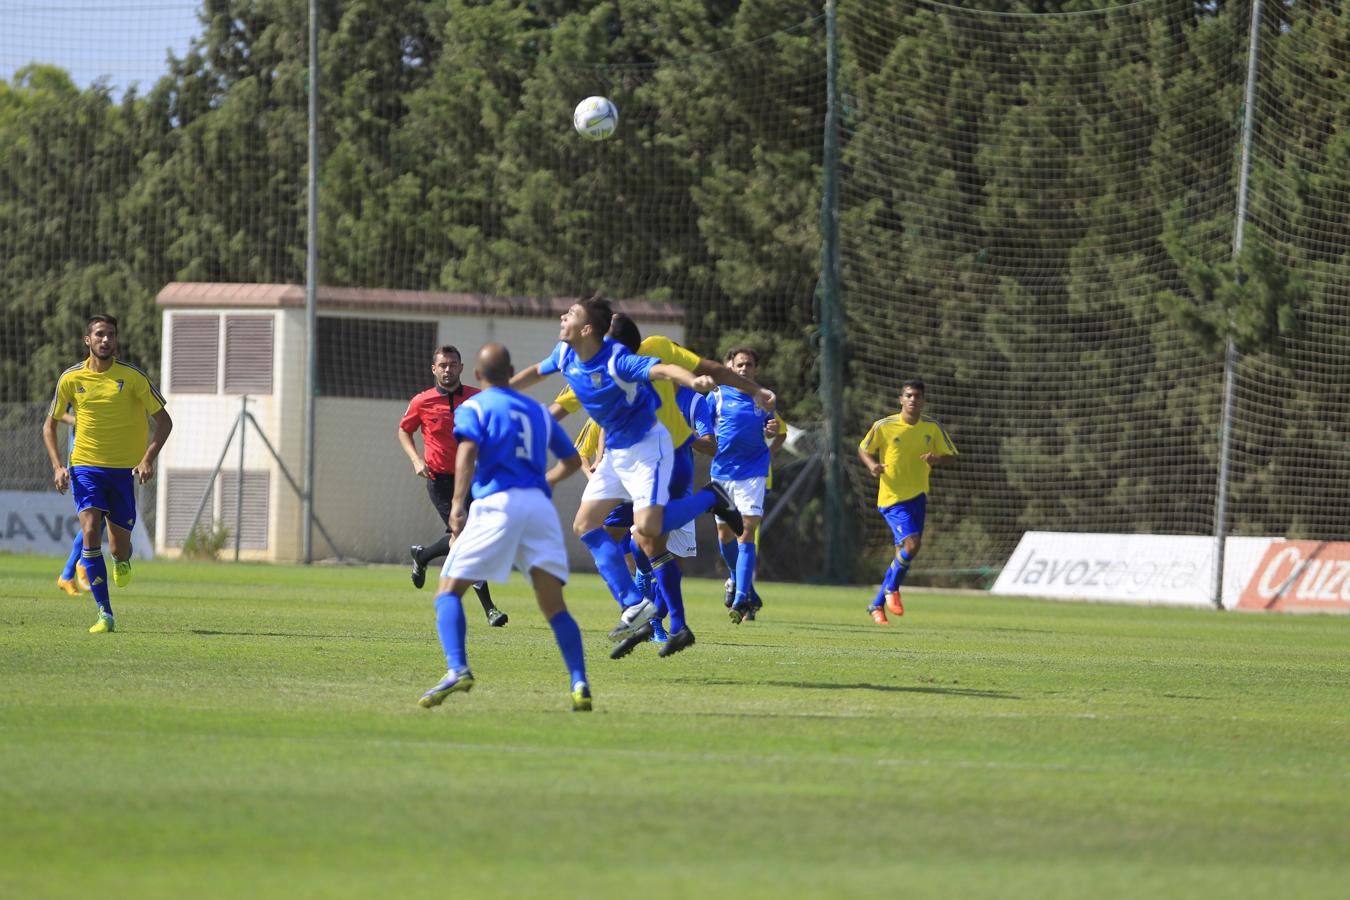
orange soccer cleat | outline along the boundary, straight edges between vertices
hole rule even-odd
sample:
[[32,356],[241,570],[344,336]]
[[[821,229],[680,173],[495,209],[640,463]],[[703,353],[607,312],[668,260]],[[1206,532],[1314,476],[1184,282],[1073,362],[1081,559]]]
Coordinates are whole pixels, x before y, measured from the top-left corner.
[[890,624],[884,610],[881,606],[869,606],[868,610],[875,623],[879,625],[888,625]]
[[885,605],[887,610],[894,615],[899,616],[905,615],[900,593],[897,589],[897,591],[888,592],[885,597]]

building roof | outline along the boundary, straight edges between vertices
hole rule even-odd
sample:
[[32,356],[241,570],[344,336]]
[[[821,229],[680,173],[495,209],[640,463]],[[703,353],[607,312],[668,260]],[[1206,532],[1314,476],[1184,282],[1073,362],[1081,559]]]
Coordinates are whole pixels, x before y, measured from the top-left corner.
[[[578,299],[569,297],[515,297],[447,292],[319,286],[316,297],[318,310],[322,312],[343,311],[377,313],[541,317],[555,317],[566,311]],[[253,283],[217,283],[171,282],[157,294],[157,305],[164,308],[299,308],[305,305],[305,287],[300,285]],[[674,303],[641,299],[613,300],[614,307],[640,321],[683,322],[683,309]]]

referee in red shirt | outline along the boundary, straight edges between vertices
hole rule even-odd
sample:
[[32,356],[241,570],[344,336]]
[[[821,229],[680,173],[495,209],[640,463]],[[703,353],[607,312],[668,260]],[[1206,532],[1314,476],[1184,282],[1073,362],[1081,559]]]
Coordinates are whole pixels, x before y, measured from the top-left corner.
[[[454,417],[456,408],[480,390],[461,383],[462,363],[461,354],[454,346],[446,345],[438,348],[433,355],[432,370],[436,385],[414,396],[402,418],[397,434],[401,446],[411,462],[415,475],[427,479],[427,493],[446,527],[445,533],[431,545],[411,545],[410,552],[413,560],[411,579],[416,589],[424,587],[427,564],[448,554],[451,538],[448,522],[454,493],[454,473],[457,445],[454,435]],[[508,615],[495,607],[486,582],[478,582],[474,587],[492,627],[507,625]],[[418,429],[422,430],[425,456],[419,454],[413,436]]]

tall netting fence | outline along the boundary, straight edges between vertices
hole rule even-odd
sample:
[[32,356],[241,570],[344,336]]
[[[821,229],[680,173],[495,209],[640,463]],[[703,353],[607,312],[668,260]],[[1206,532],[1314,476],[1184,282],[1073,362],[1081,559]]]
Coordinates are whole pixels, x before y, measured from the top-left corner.
[[[978,583],[1029,529],[1204,534],[1214,527],[1224,347],[1231,337],[1238,352],[1230,524],[1235,532],[1332,538],[1345,530],[1346,201],[1347,17],[1336,4],[1264,4],[1248,233],[1243,258],[1233,261],[1250,5],[1148,0],[1085,12],[1079,3],[840,2],[840,251],[847,330],[844,427],[853,576],[874,578],[890,549],[874,510],[875,489],[853,452],[872,420],[893,411],[902,379],[925,378],[931,414],[951,430],[964,459],[936,475],[923,572],[947,583]],[[454,0],[321,3],[320,280],[324,285],[532,298],[572,298],[587,290],[677,305],[683,341],[708,357],[745,344],[761,351],[761,379],[778,391],[793,437],[776,462],[760,564],[769,577],[810,578],[821,572],[824,519],[819,354],[820,192],[826,110],[826,24],[821,3],[478,4]],[[120,29],[70,20],[55,47],[16,7],[0,10],[0,487],[41,491],[49,480],[36,432],[57,374],[84,354],[78,337],[87,314],[110,309],[123,318],[124,355],[159,376],[165,316],[154,299],[169,282],[303,284],[305,271],[307,3],[114,1]],[[319,313],[322,399],[350,399],[361,417],[319,429],[316,503],[347,490],[329,463],[361,463],[362,479],[406,478],[395,466],[364,466],[369,447],[391,445],[401,401],[430,384],[423,358],[453,327],[422,310],[361,330],[348,313]],[[220,395],[219,409],[173,434],[214,461],[243,394],[260,382],[230,371],[232,327],[257,348],[258,322],[226,318],[217,337],[183,328],[172,371],[182,391]],[[586,142],[570,130],[571,106],[589,93],[611,96],[622,114],[618,133],[606,142]],[[346,558],[391,560],[407,550],[375,528],[342,539]],[[83,74],[117,69],[132,57],[159,75],[136,86]],[[162,25],[186,11],[196,22],[185,50],[169,44]],[[221,377],[193,380],[191,362],[219,353]],[[545,356],[547,340],[511,347],[522,365]],[[241,473],[238,497],[273,496]],[[230,520],[224,491],[206,515]],[[278,366],[298,367],[301,357],[278,351]]]

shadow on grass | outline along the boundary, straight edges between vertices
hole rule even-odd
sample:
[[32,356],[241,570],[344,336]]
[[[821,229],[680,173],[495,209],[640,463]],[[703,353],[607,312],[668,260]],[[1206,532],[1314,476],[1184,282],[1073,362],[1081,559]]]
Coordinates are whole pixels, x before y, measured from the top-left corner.
[[[1019,696],[1003,691],[992,691],[966,688],[912,685],[885,685],[870,683],[830,683],[795,681],[750,681],[726,679],[700,679],[695,682],[701,685],[757,686],[812,690],[859,690],[892,693],[912,693],[975,697],[1004,700],[1021,700]],[[694,684],[695,680],[683,679]]]

